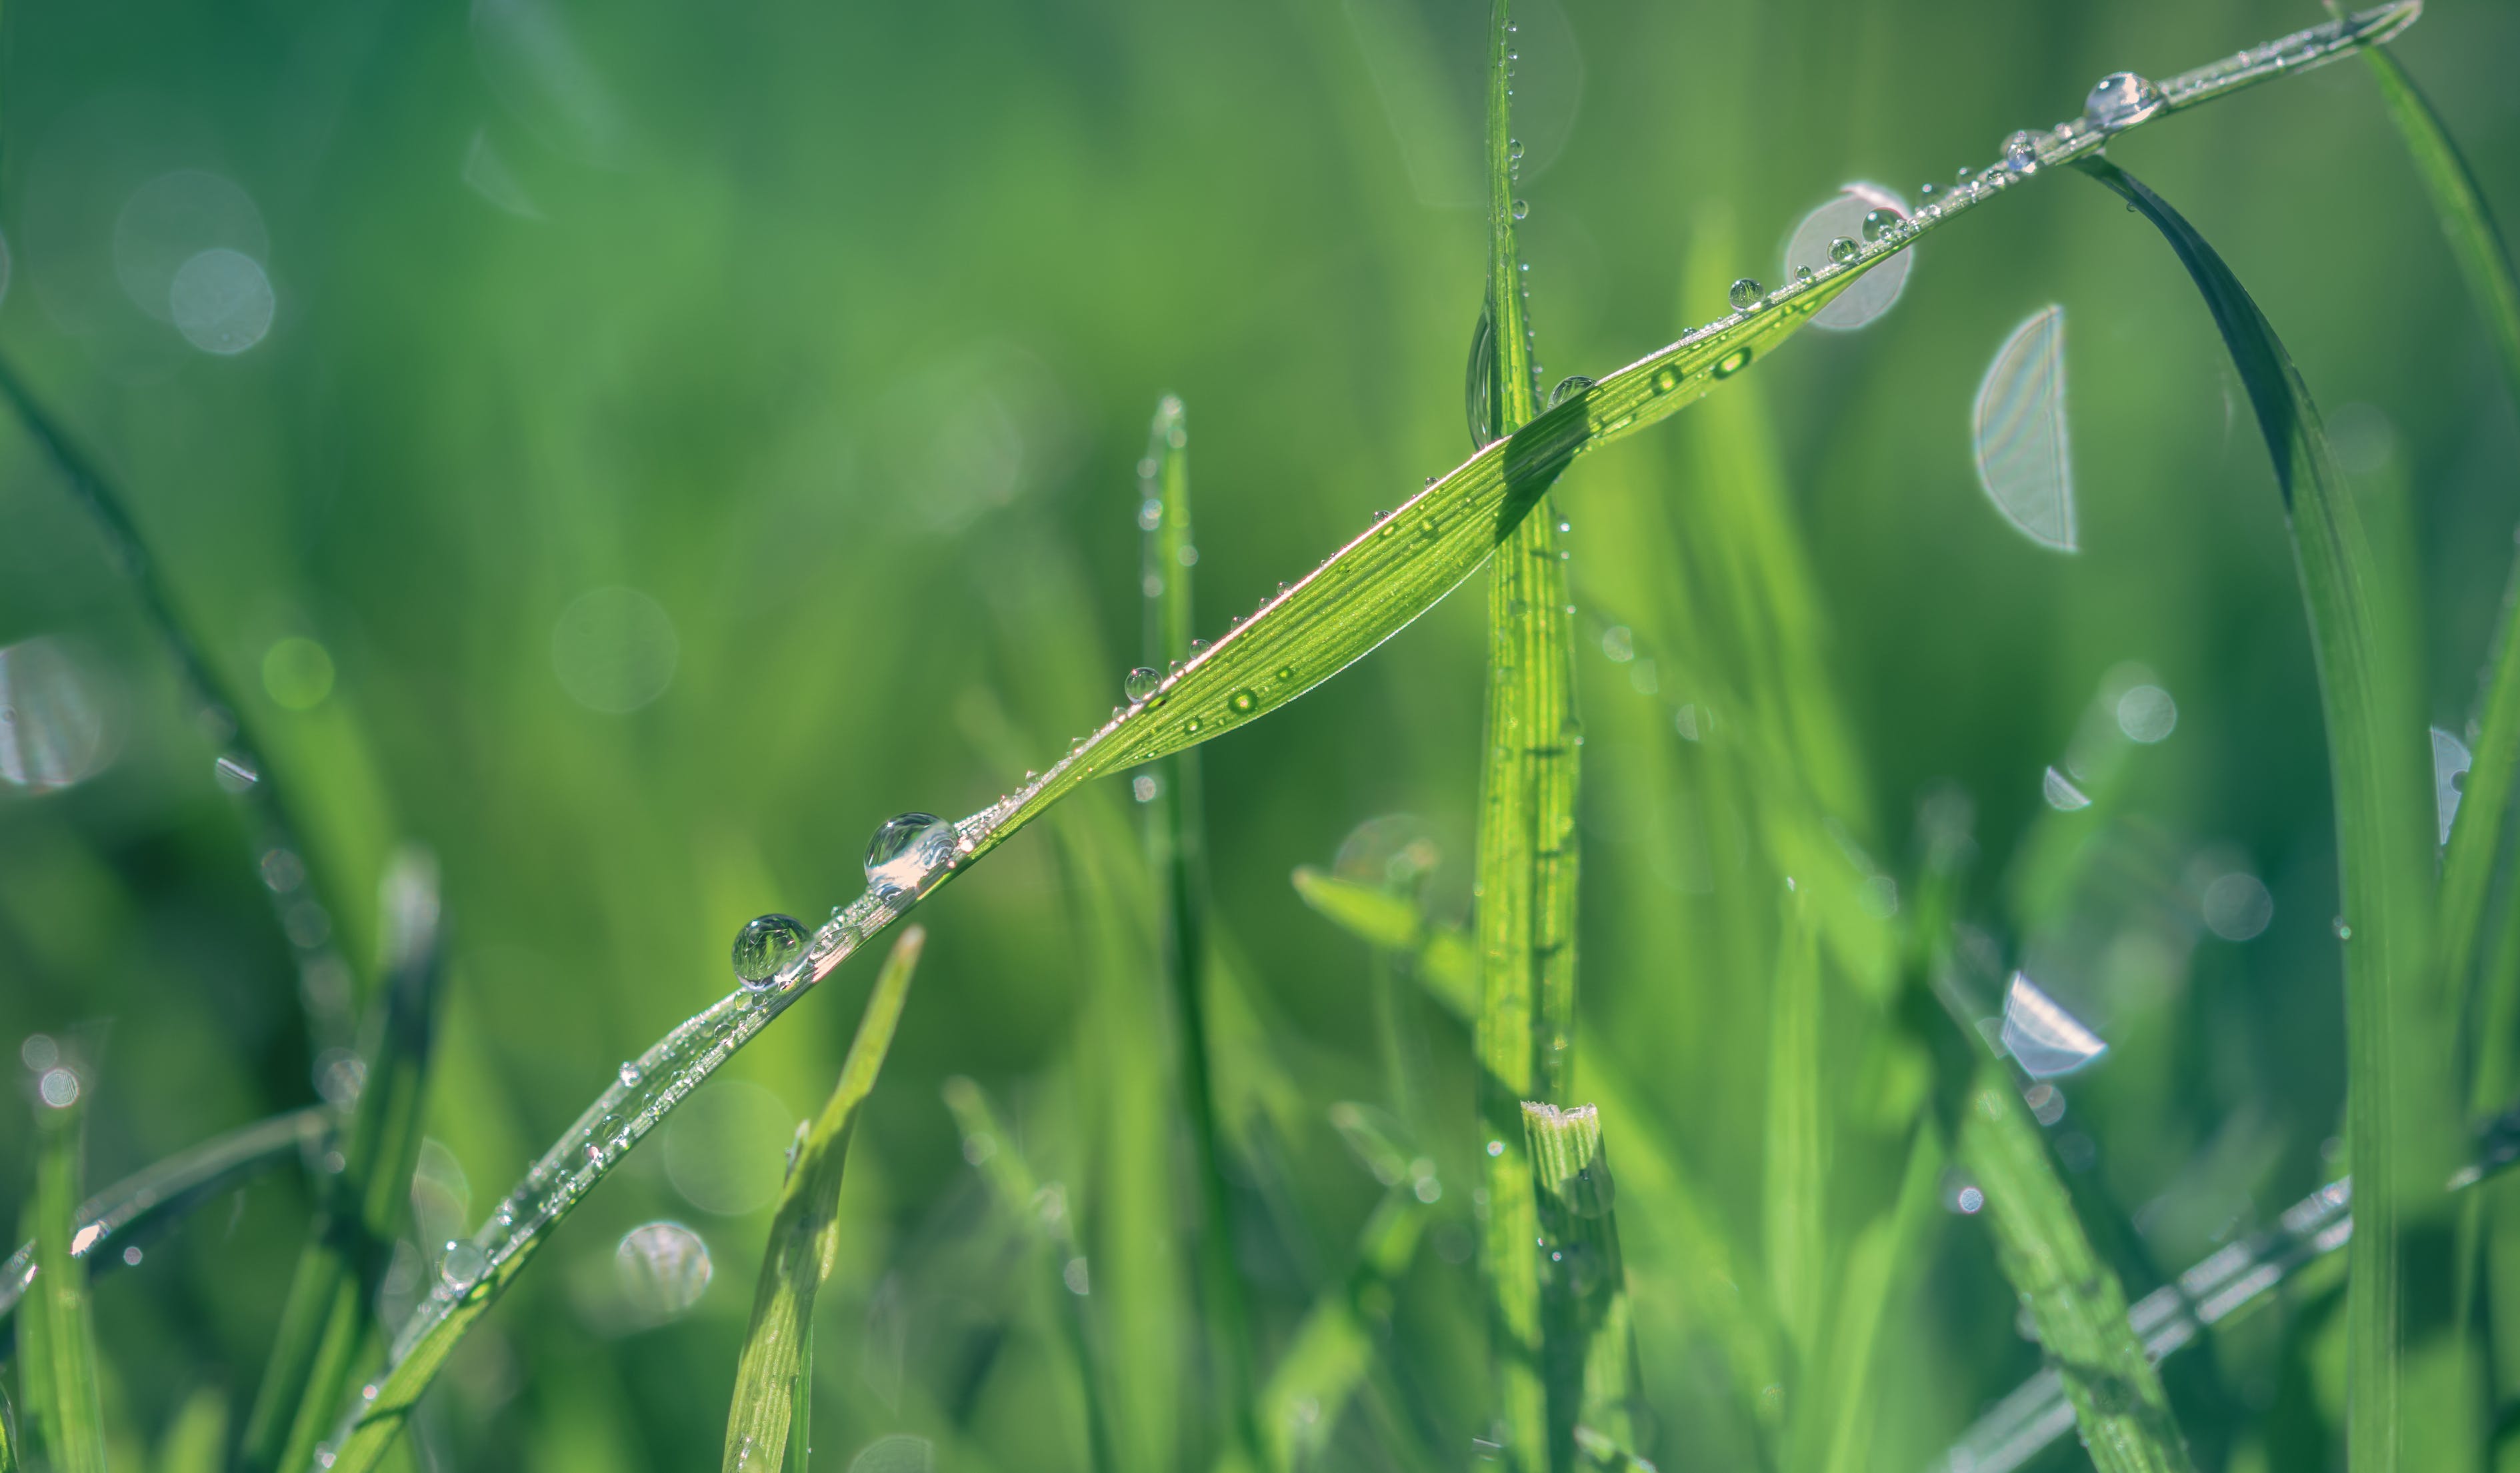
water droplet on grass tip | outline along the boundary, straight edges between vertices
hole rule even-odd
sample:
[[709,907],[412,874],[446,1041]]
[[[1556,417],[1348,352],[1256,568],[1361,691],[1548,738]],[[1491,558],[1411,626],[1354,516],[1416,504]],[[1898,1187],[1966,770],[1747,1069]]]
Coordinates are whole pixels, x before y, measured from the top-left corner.
[[1861,248],[1853,238],[1838,237],[1831,240],[1828,247],[1828,254],[1833,263],[1842,265],[1851,264],[1862,254]]
[[957,839],[952,825],[932,813],[914,811],[898,815],[878,827],[866,852],[865,871],[870,888],[880,898],[915,891],[932,871],[950,860]]
[[2130,71],[2118,71],[2105,76],[2092,88],[2085,103],[2084,115],[2093,126],[2104,131],[2114,131],[2146,119],[2162,109],[2166,102],[2159,88],[2147,78]]
[[2098,1058],[2107,1048],[2106,1042],[2039,988],[2023,973],[2015,972],[2007,990],[2001,1037],[2003,1046],[2031,1077],[2043,1080],[2073,1073]]
[[1142,701],[1154,694],[1160,685],[1162,677],[1160,672],[1148,667],[1139,667],[1130,670],[1124,680],[1124,690],[1131,702]]
[[2037,138],[2027,130],[2017,130],[2005,139],[2002,146],[2003,166],[2015,174],[2026,174],[2038,168]]
[[2008,523],[2042,545],[2070,553],[2078,548],[2068,432],[2064,416],[2063,307],[2051,305],[2020,324],[2001,347],[1981,383],[1972,415],[1974,452],[1981,485]]
[[808,938],[802,923],[788,915],[773,913],[755,917],[741,929],[732,947],[734,969],[739,982],[748,990],[759,991],[776,984],[784,971],[803,955]]
[[1733,311],[1747,311],[1753,308],[1765,295],[1765,288],[1756,279],[1744,277],[1733,281],[1728,297]]

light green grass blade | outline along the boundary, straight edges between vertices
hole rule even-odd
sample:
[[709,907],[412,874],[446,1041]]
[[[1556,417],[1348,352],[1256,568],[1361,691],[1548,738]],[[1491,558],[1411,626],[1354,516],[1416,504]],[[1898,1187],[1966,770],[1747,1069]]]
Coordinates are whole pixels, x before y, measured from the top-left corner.
[[2119,1279],[2094,1254],[2005,1066],[1991,1059],[1978,1070],[1959,1127],[1959,1154],[1977,1177],[2004,1274],[2020,1295],[2049,1361],[2060,1369],[2087,1449],[2098,1473],[2187,1473],[2191,1466],[2158,1375],[2127,1319],[2127,1303]]
[[[332,1111],[312,1105],[244,1127],[161,1161],[110,1187],[78,1208],[72,1240],[76,1257],[89,1264],[92,1277],[121,1263],[117,1253],[99,1254],[121,1234],[138,1233],[179,1219],[197,1207],[268,1169],[295,1159],[333,1127]],[[36,1244],[28,1240],[0,1265],[0,1322],[16,1311],[34,1277]]]
[[341,1148],[344,1167],[329,1179],[238,1454],[238,1467],[257,1473],[278,1469],[298,1473],[315,1465],[317,1445],[333,1426],[374,1336],[376,1292],[410,1203],[410,1184],[422,1138],[422,1112],[441,963],[435,860],[413,850],[399,858],[382,886],[387,946],[382,1026]]
[[1832,1303],[1826,1346],[1827,1371],[1820,1395],[1805,1395],[1795,1412],[1799,1447],[1822,1473],[1862,1473],[1872,1461],[1870,1439],[1878,1408],[1878,1372],[1886,1346],[1882,1327],[1902,1290],[1903,1268],[1923,1260],[1926,1237],[1938,1216],[1937,1191],[1947,1153],[1938,1128],[1930,1120],[1916,1128],[1898,1197],[1891,1208],[1866,1226],[1850,1247]]
[[1564,1110],[1544,1102],[1525,1102],[1522,1112],[1537,1199],[1547,1333],[1550,1456],[1552,1467],[1578,1467],[1578,1428],[1615,1448],[1635,1445],[1638,1383],[1636,1338],[1616,1212],[1617,1185],[1604,1147],[1600,1111],[1592,1104]]
[[[1582,1359],[1580,1347],[1546,1346],[1532,1173],[1519,1113],[1525,1099],[1564,1100],[1572,1066],[1578,856],[1574,807],[1580,747],[1573,706],[1570,605],[1546,490],[1502,542],[1489,580],[1487,682],[1476,860],[1482,996],[1474,1027],[1487,1212],[1481,1221],[1480,1280],[1486,1292],[1497,1440],[1508,1470],[1565,1469],[1572,1446],[1550,1434],[1552,1421],[1572,1426],[1572,1408],[1548,1404],[1546,1358]],[[1474,440],[1506,437],[1538,413],[1526,295],[1515,239],[1509,0],[1496,0],[1488,34],[1486,163],[1490,245],[1485,305],[1473,350]]]
[[[2407,1259],[2410,1228],[2448,1227],[2450,1205],[2441,1188],[2455,1168],[2459,1133],[2444,1063],[2452,1057],[2433,947],[2432,796],[2422,705],[2411,673],[2419,669],[2402,504],[2349,493],[2302,379],[2268,322],[2228,266],[2186,220],[2144,186],[2103,160],[2080,165],[2146,216],[2171,245],[2203,295],[2253,402],[2286,503],[2320,682],[2333,783],[2342,882],[2348,1026],[2348,1153],[2357,1178],[2354,1237],[2349,1246],[2350,1458],[2358,1472],[2461,1466],[2474,1452],[2456,1336],[2440,1333],[2452,1322],[2447,1279]],[[2411,1386],[2416,1358],[2426,1364],[2421,1388]],[[2427,1399],[2409,1415],[2409,1395]]]
[[[2520,563],[2514,564],[2514,596],[2506,597],[2481,713],[2481,730],[2443,861],[2439,908],[2441,963],[2452,1019],[2468,1017],[2487,897],[2520,762]],[[2520,405],[2520,286],[2508,251],[2472,172],[2441,120],[2401,64],[2383,48],[2364,53],[2387,107],[2433,202],[2441,226],[2497,353],[2510,396]],[[2469,1113],[2481,1116],[2505,1104],[2498,1077],[2490,1090],[2485,1068],[2472,1072]],[[2507,1054],[2506,1035],[2484,1034],[2481,1049]]]
[[1306,1312],[1268,1378],[1261,1397],[1264,1466],[1277,1473],[1314,1466],[1347,1404],[1374,1366],[1373,1326],[1388,1319],[1398,1287],[1417,1252],[1427,1213],[1405,1181],[1384,1196],[1358,1235],[1355,1263],[1342,1282],[1325,1292]]
[[1088,1456],[1085,1465],[1097,1470],[1114,1467],[1111,1433],[1101,1386],[1104,1371],[1099,1363],[1086,1314],[1086,1300],[1072,1291],[1064,1271],[1079,1256],[1065,1191],[1057,1183],[1044,1185],[1017,1148],[1014,1137],[1002,1125],[985,1092],[973,1082],[959,1075],[946,1081],[942,1091],[961,1132],[966,1159],[974,1161],[997,1193],[1002,1208],[1044,1245],[1042,1281],[1080,1393]]
[[37,1082],[34,1192],[28,1204],[26,1228],[36,1243],[36,1275],[18,1326],[22,1382],[34,1440],[52,1473],[104,1473],[106,1457],[97,1351],[85,1266],[72,1251],[83,1133],[84,1099],[91,1082],[68,1065],[47,1070]]
[[1780,906],[1783,933],[1772,981],[1766,1112],[1762,1220],[1773,1302],[1799,1362],[1792,1395],[1806,1396],[1816,1377],[1825,1274],[1825,1090],[1821,1053],[1822,978],[1815,927],[1799,893],[1788,889]]
[[[1163,889],[1163,960],[1176,1011],[1178,1071],[1202,1214],[1196,1243],[1209,1353],[1227,1439],[1256,1459],[1261,1445],[1256,1421],[1251,1318],[1234,1254],[1234,1220],[1223,1162],[1207,1011],[1207,879],[1199,754],[1186,749],[1155,764],[1157,792],[1145,816],[1149,861]],[[1141,472],[1141,525],[1155,507],[1155,524],[1146,528],[1143,587],[1147,598],[1147,668],[1158,671],[1191,656],[1193,633],[1192,564],[1195,560],[1188,472],[1186,413],[1180,397],[1167,394],[1157,409]]]
[[728,1472],[776,1473],[783,1467],[804,1473],[802,1432],[810,1412],[812,1317],[817,1292],[834,1265],[838,1248],[838,1205],[848,1148],[859,1111],[873,1090],[893,1037],[922,947],[925,932],[915,925],[902,932],[871,990],[832,1093],[804,1135],[779,1197],[744,1343],[740,1353],[721,1466]]
[[156,1473],[220,1473],[227,1439],[228,1405],[225,1394],[215,1386],[204,1386],[186,1399],[160,1440],[156,1462]]

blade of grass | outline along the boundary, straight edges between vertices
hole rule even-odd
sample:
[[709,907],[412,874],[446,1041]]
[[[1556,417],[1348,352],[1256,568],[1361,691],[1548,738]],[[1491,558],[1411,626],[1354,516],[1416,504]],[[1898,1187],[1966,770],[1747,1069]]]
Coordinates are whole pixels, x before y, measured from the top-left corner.
[[[433,1292],[407,1322],[378,1394],[340,1438],[334,1473],[366,1473],[383,1454],[449,1353],[586,1193],[694,1088],[808,990],[922,900],[1093,777],[1137,766],[1236,728],[1290,702],[1403,629],[1482,566],[1574,458],[1638,433],[1694,402],[1778,345],[1863,275],[1941,225],[2057,165],[2096,151],[2103,136],[2039,134],[2037,173],[1991,168],[1854,256],[1781,288],[1754,310],[1730,314],[1575,392],[1426,487],[1089,736],[1039,777],[959,824],[954,856],[901,892],[870,893],[836,911],[800,963],[758,992],[738,990],[674,1029],[598,1098],[538,1162],[473,1240],[486,1266],[480,1275]],[[2415,0],[2401,0],[2175,77],[2162,85],[2172,113],[2393,36],[2420,12]]]
[[82,1144],[84,1102],[90,1082],[66,1064],[46,1071],[38,1081],[35,1128],[35,1187],[27,1208],[27,1228],[36,1243],[36,1276],[18,1325],[22,1382],[34,1437],[52,1473],[104,1473],[106,1458],[96,1346],[85,1266],[72,1250]]
[[14,1411],[4,1387],[0,1387],[0,1473],[17,1473],[20,1466],[18,1430]]
[[225,1394],[217,1387],[204,1385],[184,1401],[159,1442],[155,1473],[220,1473],[227,1439],[228,1407]]
[[2116,1274],[2095,1256],[2005,1066],[1991,1059],[1981,1065],[1959,1126],[1959,1153],[1978,1179],[2003,1273],[2021,1296],[2048,1358],[2059,1372],[2097,1473],[2187,1473],[2191,1465],[2156,1370],[2127,1321],[2127,1302]]
[[860,1109],[871,1094],[889,1048],[924,944],[924,930],[912,925],[897,940],[871,991],[832,1093],[803,1137],[776,1206],[745,1340],[739,1358],[721,1466],[726,1470],[805,1470],[810,1410],[812,1317],[817,1292],[833,1267],[838,1248],[838,1203],[848,1149]]
[[[90,1265],[91,1277],[112,1270],[122,1263],[117,1254],[98,1254],[121,1235],[141,1233],[188,1215],[194,1208],[268,1169],[299,1155],[329,1132],[334,1117],[327,1107],[311,1106],[251,1124],[161,1161],[110,1187],[78,1208],[72,1239],[74,1255]],[[35,1244],[29,1240],[0,1265],[0,1322],[15,1312],[35,1276]]]
[[[2450,1017],[2466,1018],[2486,898],[2511,800],[2515,768],[2520,766],[2520,598],[2506,597],[2483,707],[2481,731],[2443,860],[2439,908],[2442,976],[2452,999]],[[2520,405],[2520,289],[2507,249],[2473,174],[2446,128],[2404,67],[2383,47],[2364,52],[2389,113],[2417,167],[2498,358],[2515,405]],[[2469,1095],[2470,1112],[2481,1115],[2501,1103],[2499,1094]],[[2496,1047],[2498,1036],[2488,1035],[2483,1046]]]
[[[1508,1470],[1566,1469],[1572,1444],[1550,1429],[1576,1419],[1573,1406],[1550,1404],[1548,1358],[1582,1363],[1581,1346],[1546,1345],[1532,1172],[1519,1114],[1525,1099],[1565,1100],[1573,1064],[1578,862],[1575,806],[1580,744],[1574,712],[1571,611],[1555,540],[1555,515],[1543,488],[1530,515],[1502,539],[1489,581],[1487,682],[1476,859],[1482,997],[1475,1028],[1487,1211],[1481,1222],[1481,1281],[1486,1291],[1498,1443]],[[1510,436],[1538,414],[1527,294],[1515,239],[1515,161],[1510,103],[1514,28],[1508,0],[1494,0],[1485,73],[1489,251],[1485,307],[1474,345],[1472,408],[1487,414],[1470,428],[1478,443]]]
[[1312,1465],[1337,1424],[1343,1408],[1374,1366],[1374,1327],[1387,1322],[1397,1288],[1415,1257],[1424,1224],[1426,1212],[1406,1181],[1386,1194],[1358,1234],[1355,1263],[1342,1282],[1324,1293],[1305,1313],[1267,1381],[1262,1397],[1265,1468],[1281,1473]]
[[1798,1400],[1817,1389],[1821,1319],[1825,1306],[1824,1089],[1820,1033],[1822,982],[1816,931],[1798,889],[1787,889],[1780,907],[1783,934],[1772,983],[1764,1163],[1762,1221],[1773,1301],[1798,1361],[1791,1395]]
[[[2183,217],[2132,176],[2096,157],[2078,165],[2147,217],[2169,243],[2197,285],[2248,391],[2285,500],[2319,677],[2331,766],[2343,895],[2348,1031],[2348,1155],[2357,1175],[2357,1227],[2348,1253],[2349,1456],[2358,1473],[2390,1473],[2406,1454],[2427,1470],[2463,1463],[2476,1446],[2452,1404],[2464,1381],[2446,1284],[2408,1258],[2409,1247],[2448,1227],[2449,1203],[2440,1190],[2454,1166],[2458,1128],[2443,1064],[2452,1056],[2430,933],[2433,918],[2431,799],[2414,642],[2411,575],[2404,560],[2403,506],[2352,497],[2337,467],[2306,386],[2270,324],[2226,263]],[[2407,1417],[2411,1345],[2426,1363],[2424,1395],[2445,1401]]]
[[[206,657],[176,605],[121,494],[7,360],[0,357],[0,391],[105,537],[110,562],[130,583],[146,620],[165,649],[195,721],[221,746],[212,769],[221,787],[235,797],[258,871],[273,854],[295,856],[307,879],[292,887],[266,886],[276,919],[292,951],[314,1052],[351,1041],[352,972],[332,941],[336,929],[319,855],[302,844],[273,770],[246,722],[245,711]],[[313,905],[315,916],[292,914]]]
[[1082,1404],[1089,1469],[1114,1468],[1112,1437],[1101,1389],[1102,1375],[1082,1296],[1074,1293],[1066,1277],[1067,1266],[1080,1258],[1064,1190],[1055,1182],[1044,1186],[1016,1146],[1014,1136],[1003,1128],[987,1096],[974,1082],[957,1075],[944,1082],[944,1097],[957,1122],[967,1159],[974,1161],[995,1189],[1005,1210],[1050,1251],[1042,1255],[1044,1293],[1052,1304]]
[[1900,1266],[1920,1261],[1926,1236],[1937,1216],[1936,1192],[1947,1155],[1940,1129],[1929,1118],[1915,1128],[1898,1197],[1891,1208],[1868,1224],[1850,1247],[1842,1279],[1834,1296],[1827,1343],[1829,1359],[1824,1393],[1803,1396],[1796,1411],[1799,1442],[1823,1473],[1860,1473],[1871,1460],[1870,1436],[1877,1406],[1877,1372],[1883,1346],[1882,1325],[1900,1289]]
[[[1207,876],[1198,753],[1185,749],[1156,763],[1157,792],[1145,816],[1148,860],[1164,889],[1163,961],[1176,1010],[1178,1072],[1197,1180],[1201,1220],[1196,1241],[1209,1352],[1228,1441],[1255,1460],[1261,1451],[1254,1401],[1251,1320],[1235,1259],[1233,1212],[1223,1164],[1207,1011]],[[1158,404],[1141,476],[1147,655],[1151,670],[1191,658],[1193,626],[1192,524],[1184,404],[1169,394]]]
[[422,1112],[442,962],[436,861],[425,851],[410,848],[397,856],[382,884],[385,945],[381,1024],[341,1147],[342,1169],[330,1176],[237,1457],[240,1469],[303,1471],[315,1465],[317,1445],[336,1420],[357,1370],[374,1349],[376,1293],[410,1203],[410,1185],[422,1141]]
[[1543,1102],[1525,1102],[1522,1110],[1538,1206],[1548,1330],[1549,1425],[1551,1465],[1570,1469],[1577,1466],[1579,1427],[1619,1449],[1634,1445],[1638,1381],[1636,1339],[1616,1218],[1616,1184],[1605,1153],[1599,1110],[1591,1104],[1563,1110]]

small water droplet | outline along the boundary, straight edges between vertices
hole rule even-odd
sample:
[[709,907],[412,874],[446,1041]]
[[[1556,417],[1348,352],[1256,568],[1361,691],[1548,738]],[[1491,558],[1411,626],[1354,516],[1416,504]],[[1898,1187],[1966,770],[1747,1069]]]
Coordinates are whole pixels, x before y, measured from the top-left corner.
[[2003,141],[2002,154],[2004,167],[2015,174],[2026,174],[2038,168],[2037,138],[2027,130],[2016,130]]
[[1748,364],[1754,352],[1750,346],[1744,345],[1737,348],[1715,365],[1712,371],[1714,377],[1719,380],[1726,379],[1736,373]]
[[1527,218],[1530,209],[1527,202],[1520,200],[1514,200],[1511,207],[1511,214],[1513,219],[1520,220]]
[[1524,152],[1523,147],[1517,140],[1508,138],[1508,156],[1510,160],[1519,161],[1523,156]]
[[1193,638],[1191,642],[1189,648],[1191,656],[1194,659],[1209,648],[1211,642],[1203,638]]
[[1929,181],[1920,185],[1918,192],[1919,199],[1923,206],[1929,207],[1938,202],[1942,194],[1942,187],[1934,182]]
[[2353,929],[2344,916],[2338,915],[2332,920],[2332,931],[2338,941],[2347,942],[2353,938]]
[[2118,130],[2143,120],[2161,110],[2165,100],[2159,88],[2145,77],[2130,71],[2118,71],[2105,76],[2092,88],[2085,103],[2084,117],[2093,126],[2105,132]]
[[952,824],[931,813],[911,810],[886,821],[875,834],[866,852],[864,869],[871,890],[880,898],[915,892],[932,871],[951,860],[957,838]]
[[617,1074],[618,1081],[623,1087],[636,1087],[642,1077],[642,1071],[636,1062],[625,1061],[619,1067]]
[[1852,238],[1838,237],[1829,242],[1828,253],[1830,259],[1837,264],[1844,265],[1853,263],[1862,253],[1861,247]]
[[1143,701],[1154,694],[1162,679],[1160,672],[1149,667],[1139,667],[1130,670],[1124,678],[1124,690],[1128,698],[1133,702]]
[[1730,288],[1729,299],[1732,309],[1737,312],[1748,311],[1755,307],[1765,295],[1765,288],[1754,278],[1743,277],[1734,281]]
[[1677,367],[1666,365],[1656,371],[1652,381],[1654,391],[1658,393],[1666,393],[1677,388],[1682,379]]
[[809,938],[801,922],[785,914],[772,913],[758,916],[741,928],[732,947],[733,964],[738,981],[748,990],[758,991],[777,984],[785,970],[803,955]]
[[1796,284],[1804,286],[1808,286],[1815,278],[1816,274],[1813,267],[1807,264],[1798,266],[1795,271]]
[[1257,698],[1254,692],[1247,688],[1236,690],[1229,698],[1228,703],[1229,708],[1238,714],[1248,714],[1256,709]]
[[1192,717],[1184,725],[1185,734],[1195,735],[1202,729],[1202,723],[1199,717]]

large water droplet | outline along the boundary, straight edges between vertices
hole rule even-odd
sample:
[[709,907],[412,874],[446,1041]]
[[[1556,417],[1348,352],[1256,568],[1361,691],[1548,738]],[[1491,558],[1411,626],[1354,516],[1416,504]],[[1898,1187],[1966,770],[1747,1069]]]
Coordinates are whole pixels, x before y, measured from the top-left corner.
[[2003,141],[2002,154],[2004,167],[2017,174],[2026,174],[2038,168],[2037,142],[2035,135],[2026,130],[2016,130]]
[[732,949],[734,969],[740,984],[747,990],[759,991],[776,984],[785,970],[803,955],[809,936],[800,921],[784,914],[763,914],[744,924],[736,938]]
[[2007,991],[2001,1036],[2003,1046],[2033,1079],[2047,1079],[2071,1074],[2100,1057],[2108,1044],[2029,980],[2026,974],[2015,972]]
[[1596,380],[1582,375],[1570,375],[1560,381],[1551,391],[1548,397],[1548,406],[1553,408],[1570,396],[1595,387]]
[[870,888],[880,897],[915,892],[930,873],[951,859],[957,838],[952,824],[931,813],[913,811],[898,815],[878,828],[865,856],[865,871]]
[[1511,217],[1518,221],[1527,218],[1529,213],[1529,207],[1526,201],[1514,200],[1511,207]]
[[1748,311],[1757,305],[1766,293],[1763,285],[1755,279],[1746,277],[1735,280],[1732,285],[1729,296],[1731,304],[1734,311]]
[[1903,216],[1896,211],[1888,208],[1877,207],[1866,212],[1861,227],[1863,240],[1868,243],[1878,243],[1905,221]]
[[1852,264],[1862,253],[1861,248],[1854,239],[1842,236],[1830,240],[1828,253],[1831,262],[1842,265]]
[[2146,119],[2162,109],[2166,101],[2157,86],[2141,75],[2127,70],[2108,74],[2094,85],[2087,97],[2083,115],[2093,126],[2104,131],[2114,131]]
[[468,1291],[480,1277],[487,1267],[486,1256],[477,1245],[468,1240],[452,1240],[445,1244],[439,1263],[439,1275],[446,1288],[458,1294]]
[[2020,325],[2001,347],[1979,388],[1972,418],[1975,459],[1982,487],[2008,522],[2040,544],[2071,553],[2078,545],[2064,399],[2065,382],[2062,354],[2063,308],[2052,304]]
[[1130,670],[1124,679],[1124,692],[1132,702],[1143,701],[1154,694],[1160,685],[1162,677],[1160,672],[1150,667],[1139,667]]

